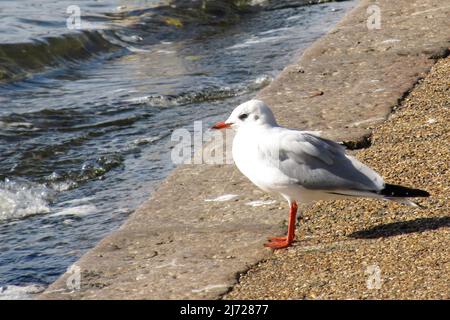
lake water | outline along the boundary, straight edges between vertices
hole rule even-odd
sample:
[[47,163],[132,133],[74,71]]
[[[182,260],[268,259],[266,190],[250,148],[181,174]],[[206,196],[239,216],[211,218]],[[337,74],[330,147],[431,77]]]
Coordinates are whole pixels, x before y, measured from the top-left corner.
[[[253,97],[259,89],[269,84],[281,69],[296,58],[301,51],[326,32],[354,5],[354,1],[301,6],[299,1],[273,1],[277,5],[237,7],[218,1],[179,1],[174,2],[93,0],[78,1],[78,7],[73,8],[74,1],[26,0],[20,1],[6,0],[0,6],[0,297],[25,297],[52,282],[86,251],[107,234],[117,228],[137,206],[145,200],[174,167],[170,159],[170,137],[173,130],[183,127],[192,130],[194,120],[202,120],[205,128],[226,115],[238,104]],[[79,7],[80,19],[75,15]]]

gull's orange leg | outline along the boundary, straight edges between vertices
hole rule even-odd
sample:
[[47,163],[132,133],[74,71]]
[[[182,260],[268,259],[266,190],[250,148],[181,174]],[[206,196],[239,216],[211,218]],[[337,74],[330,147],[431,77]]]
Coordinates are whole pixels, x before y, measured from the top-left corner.
[[269,247],[274,249],[278,249],[285,248],[290,246],[294,239],[295,235],[296,216],[298,207],[296,202],[294,200],[291,204],[290,208],[289,217],[288,228],[288,232],[286,237],[276,237],[270,238],[268,243],[265,244],[266,247]]

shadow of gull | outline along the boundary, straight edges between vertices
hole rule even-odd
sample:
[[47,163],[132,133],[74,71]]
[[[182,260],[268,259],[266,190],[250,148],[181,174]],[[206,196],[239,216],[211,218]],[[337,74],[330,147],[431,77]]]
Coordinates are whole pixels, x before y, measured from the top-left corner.
[[404,234],[427,231],[428,230],[434,230],[443,227],[450,227],[450,217],[419,218],[414,220],[379,225],[365,230],[356,231],[348,236],[354,238],[366,239],[370,239],[388,237]]

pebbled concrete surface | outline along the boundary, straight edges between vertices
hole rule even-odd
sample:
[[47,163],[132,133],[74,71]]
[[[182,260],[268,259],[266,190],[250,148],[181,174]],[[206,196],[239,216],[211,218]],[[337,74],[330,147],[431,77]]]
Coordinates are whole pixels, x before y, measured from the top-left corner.
[[[226,294],[237,281],[237,275],[247,270],[257,262],[272,256],[271,251],[261,246],[268,236],[284,233],[288,207],[282,202],[269,203],[255,208],[246,204],[251,200],[273,200],[254,187],[232,166],[195,165],[178,167],[159,188],[128,220],[121,228],[105,238],[75,264],[81,271],[81,286],[79,290],[68,290],[67,281],[72,274],[65,273],[41,295],[41,299],[216,299]],[[437,58],[443,56],[448,52],[450,36],[449,31],[450,4],[437,0],[378,1],[382,17],[380,30],[367,30],[367,8],[373,1],[361,0],[356,7],[329,33],[304,52],[296,64],[288,66],[273,83],[259,94],[273,109],[281,124],[295,128],[323,130],[323,135],[355,145],[364,144],[373,127],[384,121],[390,112],[421,77],[425,76]],[[205,201],[226,194],[236,194],[235,198],[224,202]],[[312,250],[310,254],[317,259],[321,257]],[[286,254],[283,250],[276,255]]]

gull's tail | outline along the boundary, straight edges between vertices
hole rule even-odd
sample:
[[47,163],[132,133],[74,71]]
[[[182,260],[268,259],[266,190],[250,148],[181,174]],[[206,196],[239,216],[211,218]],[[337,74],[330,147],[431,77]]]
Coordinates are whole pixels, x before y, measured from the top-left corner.
[[410,188],[398,185],[390,184],[385,184],[384,189],[380,190],[378,193],[386,197],[429,197],[430,195],[428,192],[423,190]]
[[398,185],[390,184],[385,184],[385,187],[377,193],[387,199],[393,201],[406,204],[417,207],[421,206],[416,203],[406,198],[415,197],[428,197],[431,195],[426,191],[418,189],[410,188]]
[[383,199],[405,204],[416,207],[423,207],[418,204],[408,199],[412,197],[428,197],[431,195],[426,191],[418,189],[410,188],[398,185],[389,184],[385,184],[383,189],[378,191],[356,190],[334,190],[326,191],[326,193],[335,195],[339,196],[350,197],[367,197],[372,198]]

